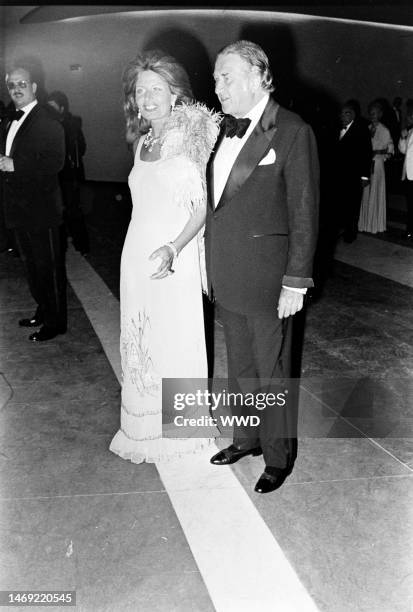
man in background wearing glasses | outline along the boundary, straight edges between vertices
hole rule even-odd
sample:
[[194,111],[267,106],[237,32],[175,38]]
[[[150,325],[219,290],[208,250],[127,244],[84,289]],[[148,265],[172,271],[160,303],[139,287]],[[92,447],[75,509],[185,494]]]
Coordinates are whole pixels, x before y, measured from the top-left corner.
[[6,227],[14,230],[18,247],[26,269],[30,291],[37,305],[37,309],[33,316],[19,320],[20,327],[39,327],[40,329],[29,336],[31,342],[42,342],[66,332],[67,322],[66,299],[66,279],[63,253],[61,248],[60,231],[62,220],[62,206],[57,173],[63,168],[65,155],[64,132],[58,121],[51,117],[47,109],[38,104],[36,97],[37,85],[26,68],[16,67],[6,77],[6,85],[15,108],[15,113],[2,129],[0,137],[0,184]]

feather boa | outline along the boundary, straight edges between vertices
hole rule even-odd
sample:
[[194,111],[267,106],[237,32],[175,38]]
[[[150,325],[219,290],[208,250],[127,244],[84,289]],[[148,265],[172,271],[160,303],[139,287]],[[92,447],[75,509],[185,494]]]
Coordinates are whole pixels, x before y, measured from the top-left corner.
[[[176,196],[177,204],[185,207],[191,211],[206,205],[206,186],[205,175],[207,163],[219,133],[219,127],[223,116],[219,113],[215,113],[202,104],[198,103],[180,105],[174,108],[165,126],[165,131],[161,143],[161,158],[165,159],[182,156],[189,160],[196,167],[196,172],[191,172],[187,179],[182,182]],[[204,243],[203,237],[204,229],[202,228],[198,233],[197,237],[201,283],[203,291],[207,293],[207,281],[206,277]]]
[[193,162],[197,168],[201,179],[203,194],[205,198],[205,172],[207,163],[219,133],[219,126],[222,119],[222,115],[209,110],[206,106],[200,103],[193,103],[189,104],[182,104],[174,108],[164,128],[164,135],[161,142],[161,158],[166,159],[179,156],[183,156]]

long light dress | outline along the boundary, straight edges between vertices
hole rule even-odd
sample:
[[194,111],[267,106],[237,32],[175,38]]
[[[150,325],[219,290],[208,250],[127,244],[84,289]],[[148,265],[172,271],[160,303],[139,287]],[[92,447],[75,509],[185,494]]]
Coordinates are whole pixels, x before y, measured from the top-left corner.
[[389,130],[383,124],[379,123],[376,128],[372,137],[372,145],[373,151],[381,151],[385,149],[386,153],[377,153],[373,155],[373,171],[370,178],[370,184],[364,187],[358,225],[358,230],[373,233],[386,231],[386,192],[385,169],[384,164],[388,156],[394,153],[394,147]]
[[198,199],[198,206],[205,206],[205,199],[199,197],[203,192],[203,180],[196,165],[185,154],[149,162],[140,159],[143,138],[141,138],[136,151],[134,165],[129,177],[129,185],[132,197],[133,210],[121,258],[120,300],[121,308],[121,332],[120,345],[123,380],[121,396],[121,427],[112,440],[109,450],[135,463],[163,461],[195,451],[211,441],[199,438],[176,439],[162,438],[162,378],[207,378],[207,364],[204,329],[199,242],[195,237],[183,249],[174,263],[175,273],[157,281],[150,278],[160,264],[160,259],[149,261],[150,254],[164,244],[173,239],[181,232],[193,210],[194,202]]

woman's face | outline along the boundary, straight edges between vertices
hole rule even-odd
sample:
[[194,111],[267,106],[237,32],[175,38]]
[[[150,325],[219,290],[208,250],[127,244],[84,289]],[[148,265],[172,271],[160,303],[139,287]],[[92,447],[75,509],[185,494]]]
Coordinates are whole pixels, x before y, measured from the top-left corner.
[[375,123],[379,122],[382,116],[382,114],[381,110],[377,107],[372,107],[369,112],[370,118],[373,123]]
[[171,106],[176,102],[176,95],[172,94],[166,80],[156,73],[150,70],[140,72],[137,79],[135,93],[137,104],[141,112],[142,117],[151,123],[158,120],[166,119],[169,115],[171,111]]

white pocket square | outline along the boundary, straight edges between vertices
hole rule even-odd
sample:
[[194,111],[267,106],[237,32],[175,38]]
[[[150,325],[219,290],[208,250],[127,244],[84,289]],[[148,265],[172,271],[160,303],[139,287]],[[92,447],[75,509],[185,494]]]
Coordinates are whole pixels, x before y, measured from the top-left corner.
[[271,148],[270,150],[264,158],[260,161],[258,165],[260,166],[264,165],[268,165],[273,164],[276,160],[276,155],[275,150]]

